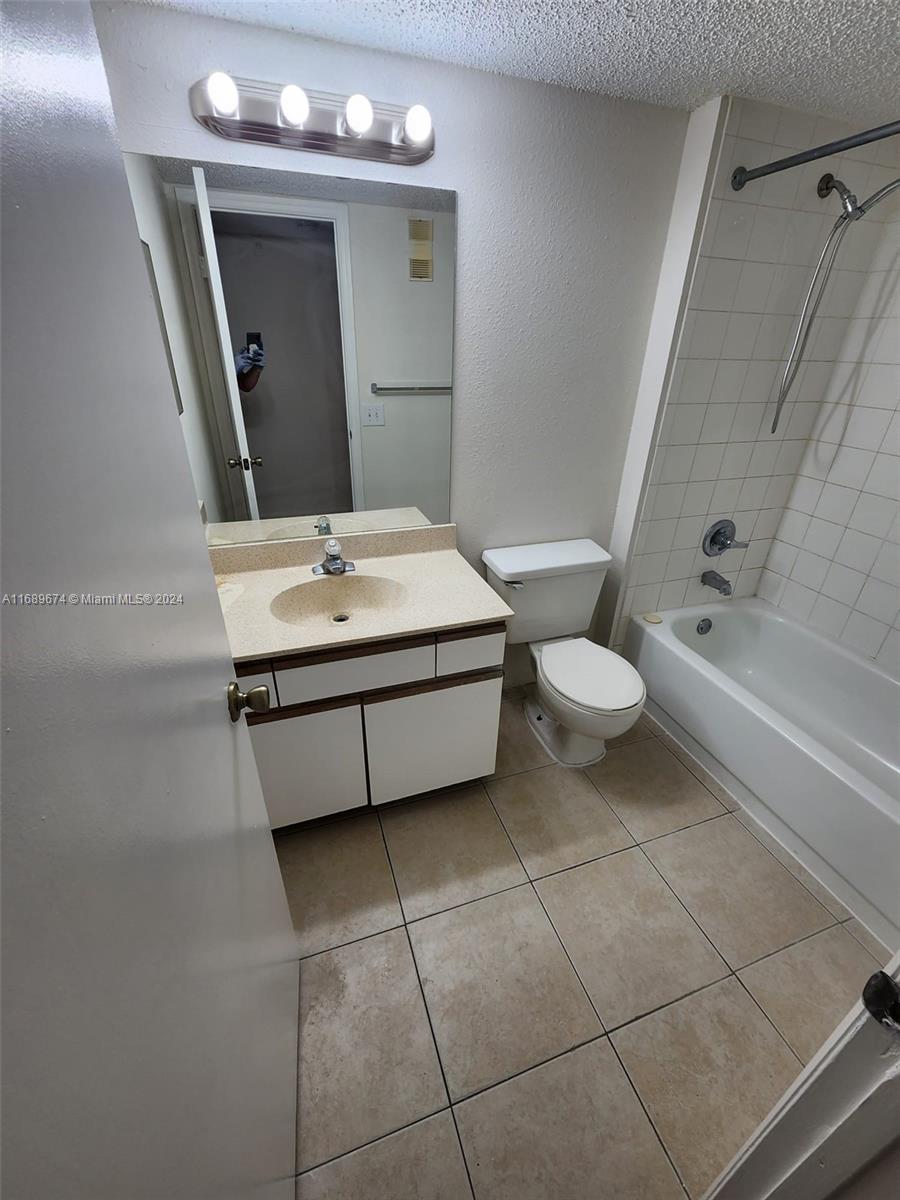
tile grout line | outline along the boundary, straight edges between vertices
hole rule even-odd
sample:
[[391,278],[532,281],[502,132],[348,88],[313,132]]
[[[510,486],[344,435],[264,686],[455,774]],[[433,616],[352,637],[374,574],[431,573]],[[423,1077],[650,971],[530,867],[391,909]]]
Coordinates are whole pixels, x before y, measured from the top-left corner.
[[779,1028],[737,973],[735,972],[735,979],[777,1035],[800,1065],[801,1070],[805,1069],[806,1065],[788,1041],[786,1037]]
[[[530,880],[531,887],[544,914],[547,919],[572,970],[575,975],[592,1010],[596,1016],[602,1030],[600,1037],[606,1036],[608,1043],[612,1048],[624,1072],[624,1067],[615,1050],[603,1020],[567,948],[546,907],[534,882]],[[626,1078],[631,1086],[662,1149],[677,1179],[687,1195],[687,1190],[671,1156],[645,1105],[627,1071],[625,1071]],[[514,850],[525,868],[517,849],[488,793],[488,798]]]
[[[408,923],[404,920],[403,927],[416,976],[424,1009],[430,1032],[455,1132],[472,1197],[475,1200],[475,1189],[453,1106],[452,1100],[434,1026],[409,930]],[[383,843],[395,889],[401,905],[401,911],[405,917],[395,873],[380,813],[377,815]]]
[[339,1153],[314,1165],[296,1173],[294,1177],[295,1181],[323,1168],[357,1153],[427,1121],[442,1113],[451,1111],[449,1103],[425,1115],[370,1139],[351,1149]]

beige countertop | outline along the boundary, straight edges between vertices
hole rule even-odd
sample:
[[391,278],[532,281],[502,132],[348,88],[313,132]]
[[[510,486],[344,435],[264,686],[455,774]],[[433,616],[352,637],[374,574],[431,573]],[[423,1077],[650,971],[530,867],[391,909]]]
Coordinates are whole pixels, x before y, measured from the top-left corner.
[[[275,562],[269,547],[248,547],[244,560],[233,549],[211,554],[219,595],[234,661],[244,662],[506,620],[512,613],[500,597],[451,545],[455,545],[455,527],[434,527],[426,542],[426,530],[390,535],[356,535],[342,539],[344,558],[355,560],[356,572],[343,576],[313,576],[310,564],[322,560],[321,546],[310,538],[301,543],[286,543]],[[344,623],[332,622],[336,613],[350,614]],[[297,617],[286,621],[275,614],[280,611]],[[301,561],[287,562],[292,553]]]

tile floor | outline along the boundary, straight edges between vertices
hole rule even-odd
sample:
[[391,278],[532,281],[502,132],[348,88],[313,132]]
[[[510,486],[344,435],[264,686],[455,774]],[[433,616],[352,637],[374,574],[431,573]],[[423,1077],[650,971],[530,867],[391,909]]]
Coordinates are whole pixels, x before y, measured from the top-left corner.
[[297,938],[301,985],[297,1200],[518,1200],[697,1200],[836,1025],[887,953],[835,898],[763,832],[681,747],[646,719],[612,745],[605,762],[581,772],[552,764],[525,724],[517,694],[504,697],[496,774],[481,783],[276,838]]

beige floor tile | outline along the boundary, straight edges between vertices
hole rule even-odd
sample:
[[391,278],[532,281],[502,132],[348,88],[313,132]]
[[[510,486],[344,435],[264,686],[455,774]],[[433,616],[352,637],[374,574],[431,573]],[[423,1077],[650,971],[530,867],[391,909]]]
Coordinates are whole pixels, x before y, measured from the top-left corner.
[[716,797],[728,811],[739,811],[742,807],[740,801],[678,741],[662,726],[653,718],[644,713],[643,719],[647,722],[649,728],[663,743]]
[[447,1110],[301,1176],[297,1179],[296,1200],[471,1200],[472,1195],[452,1115]]
[[409,931],[451,1097],[456,1099],[495,1083],[602,1033],[602,1028],[530,884],[442,913],[411,925]]
[[312,954],[403,924],[403,920],[377,816],[370,814],[276,837],[275,843],[301,957]]
[[407,920],[413,920],[524,882],[527,876],[481,784],[385,810],[380,814],[398,889]]
[[878,969],[878,962],[843,927],[839,926],[824,931],[739,971],[740,978],[801,1060],[807,1063],[858,999],[869,976]]
[[666,1155],[608,1043],[602,1038],[463,1102],[455,1110],[476,1196],[485,1200],[681,1200],[683,1193]]
[[634,725],[624,734],[607,740],[606,747],[610,749],[654,736],[653,731],[643,714]]
[[850,911],[787,850],[752,817],[744,809],[735,813],[737,818],[774,856],[783,865],[826,907],[831,914],[840,920],[847,920],[851,915]]
[[628,1073],[695,1200],[723,1168],[795,1078],[801,1065],[738,981],[732,977],[669,1006],[611,1035]]
[[497,753],[494,775],[489,778],[498,778],[550,764],[553,760],[543,747],[528,725],[523,708],[524,688],[502,695]]
[[298,1128],[298,1167],[301,1171],[348,1152],[446,1106],[447,1098],[405,930],[396,929],[302,961],[300,971],[300,1028]]
[[572,961],[607,1028],[620,1025],[729,974],[726,965],[640,849],[634,848],[539,881],[536,887]]
[[530,876],[534,878],[589,860],[633,844],[633,839],[582,771],[555,764],[487,783],[487,788],[503,823]]
[[731,815],[718,819],[646,844],[645,851],[733,969],[740,967],[832,924],[835,918]]
[[659,836],[723,813],[723,808],[716,799],[658,740],[642,740],[610,751],[603,761],[587,769],[587,773],[633,836],[639,841]]
[[882,967],[888,963],[896,951],[893,951],[872,934],[858,919],[854,918],[845,923],[844,927],[870,952],[878,961]]

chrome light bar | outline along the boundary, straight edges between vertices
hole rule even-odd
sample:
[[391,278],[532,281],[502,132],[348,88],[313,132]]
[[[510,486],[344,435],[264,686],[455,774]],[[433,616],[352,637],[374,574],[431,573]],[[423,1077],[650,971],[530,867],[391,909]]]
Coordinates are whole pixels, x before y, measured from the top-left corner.
[[[194,118],[210,132],[226,139],[398,164],[418,165],[434,155],[435,139],[430,116],[421,104],[408,108],[368,101],[359,95],[352,97],[314,91],[303,92],[294,85],[281,85],[228,76],[220,71],[193,84],[188,95]],[[370,124],[360,131],[359,110]],[[304,115],[301,123],[292,123],[288,116]],[[308,113],[301,99],[298,105],[298,94],[308,99]]]

